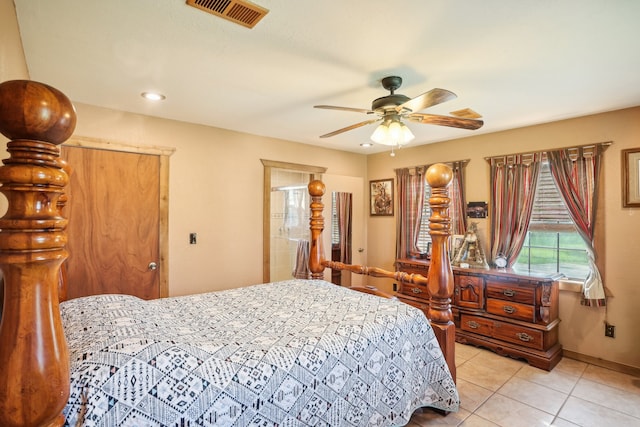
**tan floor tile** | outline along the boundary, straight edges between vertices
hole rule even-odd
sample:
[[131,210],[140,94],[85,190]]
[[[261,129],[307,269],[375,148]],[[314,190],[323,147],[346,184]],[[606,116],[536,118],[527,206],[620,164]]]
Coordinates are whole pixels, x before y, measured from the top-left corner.
[[481,349],[473,346],[456,343],[455,348],[456,364],[459,361],[463,362],[468,360],[474,357],[480,353]]
[[525,404],[498,394],[495,394],[486,401],[475,413],[477,415],[489,420],[502,427],[524,427],[549,426],[554,418],[554,416],[543,411],[534,408]]
[[457,426],[472,413],[463,409],[461,409],[454,413],[450,413],[445,416],[437,412],[430,409],[418,409],[411,418],[410,422],[412,426],[426,426],[433,427],[440,426],[444,427]]
[[479,363],[486,367],[499,371],[503,371],[513,375],[523,367],[527,365],[526,362],[499,355],[493,352],[483,351],[469,361],[472,363]]
[[492,391],[496,391],[513,375],[503,371],[499,371],[483,366],[480,364],[474,364],[472,360],[462,365],[457,371],[457,377]]
[[583,427],[601,427],[605,426],[626,427],[638,427],[640,424],[640,419],[629,416],[608,408],[580,399],[576,397],[570,396],[560,412],[559,417]]
[[457,386],[460,397],[460,403],[462,408],[471,412],[473,412],[493,394],[493,392],[489,390],[472,383],[458,377],[457,382]]
[[580,377],[584,372],[588,365],[587,363],[580,361],[563,357],[553,370],[558,370],[569,375]]
[[472,413],[459,427],[499,427],[498,425],[479,416]]
[[524,366],[516,375],[517,377],[539,384],[564,393],[569,394],[577,382],[579,377],[566,374],[562,371],[555,369],[549,372],[544,370],[529,366]]
[[583,374],[583,378],[623,390],[631,393],[640,394],[640,378],[608,369],[592,365],[589,365]]
[[560,392],[538,384],[517,377],[513,377],[502,387],[497,392],[502,395],[526,404],[535,408],[551,414],[556,415],[566,400],[568,396],[567,394]]
[[629,393],[623,390],[613,387],[595,382],[583,378],[580,379],[572,393],[572,396],[621,412],[634,417],[639,418],[640,425],[640,394]]
[[560,418],[556,418],[550,427],[582,427],[578,425],[570,422],[566,420]]

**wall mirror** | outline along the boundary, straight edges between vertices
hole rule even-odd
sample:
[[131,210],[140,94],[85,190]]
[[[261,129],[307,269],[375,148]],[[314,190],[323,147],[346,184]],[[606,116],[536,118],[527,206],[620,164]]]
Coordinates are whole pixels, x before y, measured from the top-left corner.
[[326,172],[326,167],[320,167],[260,159],[264,166],[263,215],[263,279],[264,283],[291,279],[295,264],[298,245],[301,240],[309,240],[310,199],[307,188],[308,183],[315,179],[322,179],[322,174]]

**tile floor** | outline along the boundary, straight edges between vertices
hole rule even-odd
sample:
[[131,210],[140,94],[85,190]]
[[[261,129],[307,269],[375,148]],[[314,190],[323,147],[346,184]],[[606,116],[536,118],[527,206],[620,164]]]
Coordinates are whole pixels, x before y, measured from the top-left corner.
[[461,401],[461,411],[444,416],[429,409],[417,410],[407,427],[436,426],[481,427],[525,427],[544,426],[567,427],[618,427],[629,426],[640,427],[640,378],[632,376],[571,359],[565,358],[550,372],[531,367],[522,362],[471,346],[456,344],[457,383]]

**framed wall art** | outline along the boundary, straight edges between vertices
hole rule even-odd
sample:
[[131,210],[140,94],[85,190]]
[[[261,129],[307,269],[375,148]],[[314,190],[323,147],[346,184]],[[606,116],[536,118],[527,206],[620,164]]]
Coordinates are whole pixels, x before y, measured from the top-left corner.
[[394,216],[394,183],[392,178],[390,179],[374,180],[370,181],[370,216]]
[[622,171],[623,205],[626,208],[631,207],[640,208],[640,148],[630,149],[622,150]]

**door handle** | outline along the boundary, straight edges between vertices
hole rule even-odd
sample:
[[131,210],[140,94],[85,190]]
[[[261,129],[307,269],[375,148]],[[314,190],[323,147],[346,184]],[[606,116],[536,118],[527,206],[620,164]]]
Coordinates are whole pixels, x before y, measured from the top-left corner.
[[152,271],[157,269],[157,263],[155,262],[150,262],[148,265],[148,270]]

